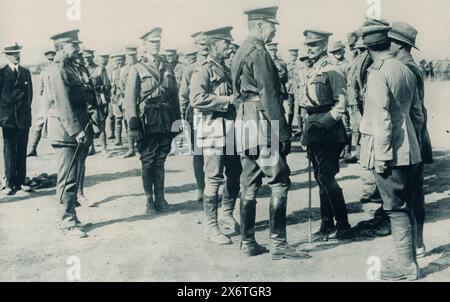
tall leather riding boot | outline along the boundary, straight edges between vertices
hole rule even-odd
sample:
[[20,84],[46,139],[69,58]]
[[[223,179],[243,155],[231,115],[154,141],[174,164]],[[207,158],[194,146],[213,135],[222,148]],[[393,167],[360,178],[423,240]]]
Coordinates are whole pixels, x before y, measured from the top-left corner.
[[84,194],[84,189],[85,171],[86,167],[84,164],[79,166],[78,174],[77,178],[78,178],[77,182],[78,186],[78,191],[77,198],[76,207],[80,206],[79,200],[82,204],[89,205],[90,205],[90,202]]
[[166,200],[165,199],[164,189],[165,173],[164,167],[165,166],[162,165],[158,166],[154,166],[154,183],[155,203],[155,207],[156,211],[161,212],[166,210],[168,206],[168,204]]
[[117,146],[121,146],[123,145],[122,140],[122,119],[117,119],[116,117],[115,130],[116,141],[114,145]]
[[272,196],[270,200],[270,231],[271,245],[274,247],[282,246],[287,244],[286,231],[286,219],[287,201],[287,197],[282,197]]
[[204,201],[204,211],[206,222],[206,228],[205,232],[207,237],[213,242],[219,244],[230,244],[231,240],[220,232],[218,225],[218,196],[216,195],[214,196],[205,196]]
[[35,134],[34,140],[30,151],[27,155],[28,157],[32,157],[37,156],[37,148],[40,141],[42,135],[41,133],[42,129],[41,131],[36,131]]
[[149,168],[142,168],[142,177],[144,190],[147,198],[146,210],[147,214],[152,214],[155,210],[153,191],[153,186],[154,180],[153,169]]
[[193,158],[194,176],[195,176],[198,192],[197,200],[200,202],[203,202],[203,197],[205,186],[205,181],[204,164],[204,160],[203,155],[194,155]]
[[419,272],[417,262],[414,256],[413,246],[412,229],[410,214],[406,211],[388,211],[389,219],[390,217],[393,238],[397,256],[397,260],[394,266],[389,266],[381,270],[381,278],[385,280],[399,280],[403,279],[414,280],[418,279]]
[[108,121],[109,121],[110,135],[108,138],[109,139],[113,139],[117,138],[115,136],[115,118],[109,118]]
[[136,153],[135,152],[135,142],[131,135],[128,135],[129,147],[129,148],[128,152],[122,157],[127,158],[134,157]]
[[241,240],[241,251],[243,255],[248,256],[256,256],[268,252],[268,250],[257,243],[255,239],[255,230],[256,208],[256,200],[247,200],[241,197],[240,206]]

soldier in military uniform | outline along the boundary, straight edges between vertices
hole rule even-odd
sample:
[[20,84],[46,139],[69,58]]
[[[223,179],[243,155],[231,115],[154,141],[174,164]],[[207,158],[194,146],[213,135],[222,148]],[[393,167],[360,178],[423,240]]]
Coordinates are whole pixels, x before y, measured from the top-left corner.
[[57,196],[61,198],[63,212],[61,216],[62,220],[61,225],[62,229],[82,238],[86,235],[82,228],[75,209],[78,203],[77,197],[79,168],[83,157],[85,158],[93,136],[93,130],[90,123],[91,115],[89,108],[94,109],[96,104],[93,100],[90,81],[85,69],[81,69],[79,64],[75,62],[80,51],[78,35],[78,30],[56,34],[51,38],[54,42],[57,52],[54,63],[48,69],[50,96],[48,122],[49,137],[52,142],[52,146],[57,150],[57,169],[58,173],[57,184]]
[[[348,105],[348,109],[344,116],[343,120],[346,131],[348,138],[348,144],[344,148],[343,158],[346,163],[356,163],[358,160],[356,156],[352,156],[352,148],[353,144],[352,135],[352,126],[355,122],[354,121],[355,118],[352,111],[350,111],[354,109],[349,106]],[[345,56],[345,46],[342,41],[336,41],[333,46],[329,51],[333,56],[335,60],[335,64],[344,76],[347,81],[349,74],[350,65]]]
[[392,232],[397,258],[395,262],[382,268],[380,278],[387,280],[398,280],[402,279],[415,280],[419,277],[419,270],[415,253],[415,246],[413,238],[412,192],[417,165],[422,162],[421,158],[419,140],[423,126],[424,118],[422,110],[422,103],[419,97],[418,82],[414,73],[405,65],[393,57],[390,51],[391,42],[388,37],[388,33],[391,27],[380,25],[363,26],[362,33],[364,41],[374,62],[368,70],[367,82],[365,96],[365,111],[361,123],[361,164],[365,167],[372,170],[383,200],[383,207],[390,219]]
[[283,101],[287,101],[288,105],[288,126],[292,134],[292,128],[294,113],[295,103],[294,99],[289,98],[287,87],[289,81],[287,64],[278,55],[278,43],[274,42],[270,42],[266,46],[271,57],[277,68],[281,82],[282,96]]
[[[108,100],[110,99],[111,87],[111,83],[108,76],[106,69],[104,65],[97,65],[94,61],[94,50],[83,50],[83,56],[85,63],[85,65],[89,73],[95,90],[97,103],[98,103],[98,109],[101,110],[102,117],[106,117],[108,113]],[[107,158],[111,157],[107,150],[107,140],[105,128],[106,124],[102,124],[100,127],[101,134],[100,135],[101,151],[103,156]],[[95,154],[94,141],[91,146],[91,148]]]
[[298,49],[289,49],[290,56],[290,60],[287,64],[288,77],[288,81],[286,86],[286,90],[288,97],[288,124],[292,133],[292,126],[295,113],[296,96],[298,95],[299,83],[297,82],[299,77],[298,72],[299,66],[298,55],[299,57]]
[[[307,55],[299,56],[298,63],[298,67],[296,75],[296,79],[297,87],[295,98],[298,99],[297,114],[298,131],[295,136],[301,139],[303,135],[304,131],[304,122],[307,116],[306,108],[307,104],[306,89],[306,83],[308,70],[312,67],[312,62]],[[303,146],[300,146],[300,152],[305,152]]]
[[197,51],[196,62],[186,67],[179,90],[180,110],[182,119],[186,121],[190,127],[191,141],[193,152],[193,165],[197,188],[197,201],[203,204],[203,200],[205,185],[204,160],[200,147],[196,146],[194,120],[194,114],[192,106],[190,106],[190,88],[191,78],[194,70],[199,68],[206,59],[208,55],[208,49],[205,38],[201,31],[190,36],[195,39],[195,44]]
[[[121,87],[120,89],[125,95],[126,91],[126,86],[129,74],[131,67],[135,65],[137,62],[137,47],[133,46],[128,46],[125,48],[126,60],[126,65],[121,68],[120,73],[120,79]],[[124,158],[128,158],[136,156],[135,155],[135,142],[131,135],[128,135],[128,146],[129,150],[127,152],[124,156]],[[122,108],[122,113],[123,111],[123,106]]]
[[[315,64],[308,70],[306,87],[307,103],[306,109],[308,116],[305,122],[305,133],[301,142],[308,147],[308,156],[312,163],[314,171],[314,176],[319,185],[320,193],[321,225],[315,236],[324,236],[329,238],[344,239],[349,237],[351,229],[348,218],[345,200],[342,190],[335,178],[339,171],[339,157],[348,140],[342,119],[347,110],[346,87],[345,77],[331,61],[327,54],[328,40],[332,33],[314,30],[306,30],[304,34],[309,57]],[[334,220],[336,218],[336,227]]]
[[123,117],[123,103],[124,93],[123,88],[121,84],[121,70],[124,66],[125,60],[125,54],[119,54],[114,57],[115,59],[115,66],[112,72],[111,77],[112,93],[111,91],[112,97],[111,103],[112,105],[112,115],[110,115],[110,121],[113,120],[115,121],[114,130],[115,128],[114,135],[116,140],[114,144],[116,146],[123,146],[122,137],[122,131],[124,122]]
[[176,49],[167,49],[165,52],[165,56],[168,63],[172,65],[176,79],[178,87],[178,89],[181,85],[182,78],[183,76],[184,68],[183,64],[179,61],[179,57]]
[[417,85],[419,98],[421,102],[423,116],[424,116],[422,129],[419,136],[419,140],[422,162],[418,164],[415,172],[412,207],[413,213],[413,234],[416,247],[417,257],[424,257],[426,254],[426,249],[423,238],[423,230],[425,218],[424,173],[424,164],[429,164],[433,163],[432,147],[427,126],[427,110],[424,103],[425,90],[424,89],[424,79],[419,67],[411,55],[411,50],[413,47],[417,49],[415,41],[418,33],[414,27],[404,22],[394,22],[391,29],[388,34],[391,41],[391,51],[394,56],[408,67],[413,72],[417,79]]
[[222,198],[223,219],[221,221],[223,226],[235,233],[238,229],[238,225],[233,216],[234,209],[239,192],[239,179],[242,171],[239,157],[235,149],[234,135],[230,135],[234,130],[234,122],[236,115],[235,101],[233,97],[230,70],[225,66],[225,61],[229,56],[229,46],[232,40],[231,31],[233,27],[225,27],[204,32],[209,50],[209,55],[200,68],[193,72],[190,93],[191,104],[197,117],[197,144],[203,149],[205,167],[206,183],[204,201],[204,211],[206,219],[206,235],[212,241],[219,244],[230,244],[231,240],[220,231],[218,221],[219,188],[224,183]]
[[[31,149],[27,156],[32,157],[37,156],[37,148],[39,144],[41,137],[46,137],[46,129],[44,129],[46,125],[47,120],[48,102],[48,78],[47,73],[48,65],[40,72],[40,80],[39,93],[41,97],[40,111],[36,123],[35,130],[35,134]],[[56,54],[55,50],[50,50],[44,53],[46,57],[49,65],[53,62]]]
[[170,152],[172,140],[179,132],[180,125],[177,126],[175,122],[179,122],[180,114],[176,80],[172,67],[160,55],[161,36],[162,28],[154,28],[140,38],[144,41],[145,54],[142,59],[130,68],[125,92],[126,92],[124,105],[129,127],[130,134],[137,143],[142,165],[142,176],[144,188],[147,198],[147,213],[151,213],[155,210],[159,212],[166,210],[168,205],[164,197],[165,163],[167,157]]
[[276,260],[284,258],[295,259],[310,257],[305,253],[297,251],[288,245],[286,227],[287,196],[290,185],[290,171],[286,158],[291,149],[290,131],[284,115],[283,105],[282,86],[277,68],[265,46],[272,41],[276,34],[275,26],[280,23],[275,19],[279,7],[270,7],[247,11],[249,34],[233,58],[232,71],[233,90],[240,103],[237,113],[235,132],[237,150],[241,156],[242,171],[241,180],[241,201],[240,205],[241,221],[241,252],[247,256],[255,256],[267,252],[267,249],[259,245],[255,239],[256,197],[258,191],[262,184],[263,174],[267,178],[271,190],[270,207],[270,239],[272,250],[272,259]]

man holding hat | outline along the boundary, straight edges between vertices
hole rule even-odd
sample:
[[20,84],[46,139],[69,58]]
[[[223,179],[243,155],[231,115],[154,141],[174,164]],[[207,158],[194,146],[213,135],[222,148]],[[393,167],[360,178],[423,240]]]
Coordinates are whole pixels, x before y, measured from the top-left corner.
[[77,216],[75,207],[79,206],[78,199],[79,176],[84,168],[84,161],[93,138],[93,129],[90,121],[96,109],[97,104],[93,101],[92,82],[86,69],[76,62],[80,52],[80,41],[78,37],[79,30],[73,30],[55,35],[51,38],[54,42],[57,53],[54,62],[48,69],[51,100],[48,113],[48,127],[49,137],[57,153],[57,169],[58,173],[56,189],[58,200],[63,206],[61,229],[71,235],[84,238],[86,234]]
[[427,128],[427,111],[424,104],[424,82],[423,75],[411,54],[411,49],[416,47],[415,43],[417,35],[417,30],[412,26],[403,22],[394,22],[391,29],[388,34],[391,41],[391,51],[394,56],[403,63],[413,72],[417,79],[418,92],[424,118],[423,126],[419,138],[422,162],[417,165],[417,169],[415,174],[413,192],[413,201],[412,203],[414,216],[413,225],[413,231],[416,236],[416,241],[417,257],[423,257],[426,253],[426,249],[423,240],[423,229],[425,217],[424,179],[424,164],[429,164],[433,163],[432,151],[432,147],[429,134]]
[[[137,47],[133,46],[128,46],[125,48],[126,60],[126,65],[121,68],[120,71],[120,78],[121,88],[120,88],[123,93],[126,93],[126,86],[129,74],[131,67],[135,65],[138,61],[137,56]],[[136,156],[135,155],[135,143],[136,143],[130,134],[128,132],[128,146],[129,150],[127,152],[124,156],[124,158],[128,158]]]
[[308,70],[306,88],[306,108],[308,116],[305,122],[305,132],[302,139],[303,144],[308,147],[308,156],[312,163],[315,178],[319,185],[320,193],[321,226],[318,231],[313,234],[316,236],[322,236],[335,239],[346,239],[350,237],[351,229],[348,218],[345,200],[342,190],[334,177],[339,173],[339,157],[348,140],[342,119],[347,110],[346,87],[346,79],[336,66],[332,63],[327,53],[329,36],[333,33],[315,30],[305,30],[304,35],[309,57],[313,62],[313,66]]
[[130,134],[137,143],[142,165],[142,178],[145,192],[147,196],[147,213],[166,211],[168,204],[165,199],[165,162],[170,152],[173,138],[178,135],[181,124],[177,125],[180,119],[177,83],[171,65],[160,56],[161,38],[162,29],[158,27],[153,29],[141,37],[144,44],[145,53],[142,60],[131,66],[125,91],[124,106]]
[[383,207],[390,219],[393,238],[397,256],[397,261],[391,265],[385,265],[381,271],[381,278],[387,280],[398,280],[403,279],[416,280],[420,274],[416,258],[412,221],[412,189],[414,185],[414,175],[418,165],[422,162],[420,151],[419,138],[422,130],[424,118],[417,85],[417,79],[413,72],[405,65],[393,57],[390,51],[391,42],[388,36],[391,27],[382,25],[363,26],[362,33],[363,39],[374,62],[368,71],[365,99],[365,111],[361,123],[361,163],[364,167],[373,170],[377,186],[383,199]]
[[0,125],[3,131],[4,153],[4,158],[6,185],[6,195],[14,195],[17,191],[22,190],[29,192],[31,189],[24,185],[26,174],[26,162],[28,138],[32,120],[31,113],[31,105],[33,97],[33,93],[31,77],[29,70],[20,66],[21,52],[22,47],[17,42],[5,45],[3,52],[8,61],[7,65],[0,69],[0,86],[1,90],[0,97]]
[[[42,136],[46,137],[46,130],[44,131],[45,126],[47,122],[47,116],[49,97],[48,93],[49,89],[48,78],[48,73],[47,71],[49,66],[47,66],[40,72],[40,86],[39,91],[41,98],[40,110],[39,115],[36,121],[35,134],[32,146],[27,156],[32,157],[37,156],[37,148],[39,143]],[[51,50],[44,53],[47,59],[49,65],[53,62],[56,54],[55,50]]]
[[271,189],[271,195],[269,208],[270,214],[270,241],[273,260],[309,258],[308,254],[298,251],[287,244],[286,225],[287,197],[290,184],[290,171],[286,157],[290,153],[291,143],[291,134],[284,115],[281,83],[277,68],[265,46],[272,41],[276,34],[276,25],[280,23],[275,19],[279,7],[269,7],[247,11],[249,35],[239,49],[233,59],[232,70],[233,91],[241,104],[238,108],[235,131],[237,149],[241,156],[242,171],[241,180],[241,201],[240,205],[241,221],[241,252],[247,256],[254,256],[266,253],[267,249],[259,245],[255,239],[256,199],[258,191],[262,184],[262,179],[265,175]]
[[189,123],[190,129],[192,149],[194,153],[193,156],[193,167],[197,188],[197,201],[203,204],[205,184],[204,161],[202,152],[196,151],[202,149],[196,146],[194,118],[194,111],[190,103],[190,88],[192,75],[195,70],[200,68],[207,57],[209,52],[205,37],[202,32],[198,32],[190,36],[195,40],[196,54],[196,62],[186,67],[179,90],[180,110],[182,119]]
[[204,193],[204,211],[206,219],[206,235],[212,241],[218,244],[230,244],[231,240],[220,231],[218,223],[219,187],[224,184],[222,196],[222,218],[221,225],[232,233],[239,231],[239,226],[233,216],[235,205],[240,189],[239,179],[242,171],[240,160],[235,149],[234,135],[230,137],[230,133],[234,131],[234,122],[236,115],[235,100],[233,96],[230,70],[225,66],[225,61],[229,56],[229,50],[230,44],[233,39],[230,32],[233,27],[223,27],[204,32],[209,52],[208,58],[203,62],[202,66],[193,73],[192,77],[190,93],[191,104],[195,111],[195,115],[198,117],[196,127],[196,142],[202,149],[204,157],[206,180],[206,185]]

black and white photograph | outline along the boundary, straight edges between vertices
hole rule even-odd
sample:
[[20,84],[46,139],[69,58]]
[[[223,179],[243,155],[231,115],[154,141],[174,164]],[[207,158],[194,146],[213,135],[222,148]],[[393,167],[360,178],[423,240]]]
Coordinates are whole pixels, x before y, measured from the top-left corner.
[[[0,0],[0,282],[176,282],[172,297],[195,297],[207,300],[216,296],[269,297],[277,294],[271,282],[450,282],[450,0]],[[227,284],[219,291],[207,287],[213,283]]]

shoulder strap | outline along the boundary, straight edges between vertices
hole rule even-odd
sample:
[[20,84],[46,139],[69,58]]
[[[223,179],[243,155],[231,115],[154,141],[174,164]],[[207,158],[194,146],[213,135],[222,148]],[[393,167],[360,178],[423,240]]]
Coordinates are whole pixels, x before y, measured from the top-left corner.
[[145,99],[154,93],[162,84],[162,82],[159,75],[153,69],[142,62],[140,62],[135,65],[139,73],[139,67],[141,67],[146,71],[154,78],[157,83],[157,85],[156,85],[145,94],[140,100],[139,104],[145,101]]

